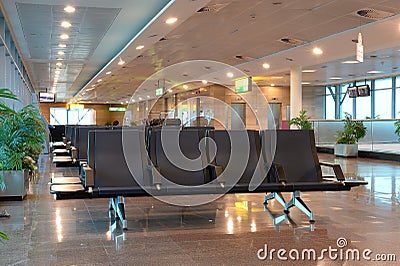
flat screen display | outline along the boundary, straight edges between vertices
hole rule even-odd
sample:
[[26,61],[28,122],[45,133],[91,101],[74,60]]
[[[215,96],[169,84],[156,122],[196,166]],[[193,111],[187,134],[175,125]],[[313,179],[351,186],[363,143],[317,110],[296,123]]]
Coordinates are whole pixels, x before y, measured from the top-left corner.
[[39,102],[44,103],[54,103],[55,101],[55,93],[41,92],[39,92]]
[[358,95],[358,91],[357,87],[348,87],[348,92],[349,98],[356,98]]
[[370,96],[370,88],[368,84],[364,85],[357,86],[358,94],[359,97],[363,97]]

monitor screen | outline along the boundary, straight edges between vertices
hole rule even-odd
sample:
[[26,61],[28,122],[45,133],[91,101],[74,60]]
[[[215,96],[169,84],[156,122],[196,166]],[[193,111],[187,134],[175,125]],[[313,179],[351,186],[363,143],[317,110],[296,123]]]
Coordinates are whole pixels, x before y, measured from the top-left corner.
[[55,93],[41,92],[39,92],[39,102],[44,103],[54,103],[55,101]]
[[348,87],[348,90],[349,98],[356,98],[358,96],[358,92],[357,87]]
[[362,97],[369,96],[370,96],[370,88],[368,84],[364,85],[357,86],[358,94],[358,96]]

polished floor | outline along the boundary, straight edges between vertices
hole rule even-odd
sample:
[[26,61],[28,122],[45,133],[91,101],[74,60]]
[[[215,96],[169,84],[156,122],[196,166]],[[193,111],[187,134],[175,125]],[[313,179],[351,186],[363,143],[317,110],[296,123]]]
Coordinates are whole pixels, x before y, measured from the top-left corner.
[[[0,230],[7,233],[11,240],[0,243],[0,265],[294,265],[398,265],[398,263],[373,260],[377,258],[400,261],[400,166],[398,162],[380,161],[365,159],[337,159],[331,155],[320,154],[320,160],[340,162],[347,177],[367,180],[369,185],[346,192],[322,192],[304,193],[303,197],[314,213],[316,222],[310,225],[306,216],[296,209],[292,210],[289,216],[285,216],[280,205],[273,201],[268,206],[269,211],[265,210],[263,204],[263,194],[233,194],[227,195],[210,204],[198,207],[181,207],[171,206],[148,197],[126,198],[126,211],[129,230],[124,233],[120,228],[110,231],[112,220],[108,217],[108,199],[93,199],[55,200],[49,193],[49,181],[52,175],[70,176],[77,173],[77,168],[56,168],[51,165],[48,156],[42,156],[39,161],[40,174],[31,184],[29,194],[24,201],[0,201],[0,209],[7,208],[11,218],[0,218]],[[352,252],[360,254],[360,260]],[[316,250],[315,259],[311,250]]]

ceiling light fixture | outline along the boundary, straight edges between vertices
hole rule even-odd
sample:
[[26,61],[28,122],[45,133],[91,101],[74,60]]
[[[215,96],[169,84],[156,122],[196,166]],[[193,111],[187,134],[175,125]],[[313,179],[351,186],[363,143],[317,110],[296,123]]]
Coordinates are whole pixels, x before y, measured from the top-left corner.
[[169,89],[168,92],[171,93],[174,91],[171,89]]
[[98,79],[97,82],[99,82],[99,83],[103,81],[102,79]]
[[267,63],[264,63],[262,66],[264,67],[262,68],[269,69],[270,67],[271,66]]
[[69,22],[67,21],[62,21],[61,23],[61,27],[65,28],[69,28],[73,25]]
[[273,83],[270,85],[273,87],[276,85]]
[[300,84],[305,85],[310,85],[312,83],[308,82],[303,82]]
[[56,65],[57,66],[61,66],[64,65],[60,62],[57,62]]
[[136,50],[140,50],[144,48],[144,45],[140,45],[136,47]]
[[107,74],[105,75],[109,75],[113,72],[109,71],[105,73]]
[[331,77],[328,79],[333,80],[340,80],[343,78],[339,77]]
[[60,51],[59,50],[58,55],[64,55],[66,53],[64,51]]
[[207,84],[209,82],[206,80],[202,80],[202,84]]
[[139,97],[140,102],[142,100],[144,99],[141,97]]
[[124,62],[126,61],[122,60],[121,56],[119,61],[118,64],[119,65],[123,65],[126,63]]
[[172,18],[168,18],[165,22],[167,24],[174,24],[178,19],[175,17],[170,17]]
[[60,37],[60,38],[64,40],[69,39],[69,35],[65,34],[61,34]]
[[62,43],[58,44],[58,47],[62,48],[66,48],[67,45],[65,44],[60,44]]
[[373,71],[369,71],[366,73],[371,74],[377,74],[384,73],[384,71],[372,70]]
[[55,60],[59,61],[63,61],[65,59],[61,58],[58,58]]
[[320,48],[316,47],[314,49],[313,47],[313,52],[315,55],[319,55],[323,54],[323,52]]
[[148,96],[147,94],[147,98],[150,98],[149,94]]
[[310,70],[302,70],[302,73],[314,73],[318,70],[308,69]]
[[183,85],[183,89],[185,89],[185,90],[189,88],[189,86],[187,85]]
[[56,74],[60,74],[62,72],[60,70],[56,70],[55,73]]
[[357,64],[361,62],[354,60],[350,60],[341,62],[343,64]]
[[68,13],[74,13],[76,11],[75,7],[74,7],[70,5],[69,5],[65,7],[64,6],[64,11]]
[[227,75],[227,77],[231,78],[235,76],[234,75],[232,72],[228,72]]

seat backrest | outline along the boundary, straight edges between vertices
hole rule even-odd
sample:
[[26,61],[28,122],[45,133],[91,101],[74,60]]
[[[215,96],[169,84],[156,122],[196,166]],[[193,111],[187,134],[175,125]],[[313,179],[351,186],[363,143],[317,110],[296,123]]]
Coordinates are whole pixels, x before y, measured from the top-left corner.
[[94,187],[98,188],[111,187],[140,187],[139,184],[144,184],[143,180],[144,176],[143,172],[144,164],[142,155],[145,151],[144,142],[144,135],[142,131],[134,129],[125,129],[123,130],[101,130],[89,131],[88,165],[94,170]]
[[78,160],[87,160],[87,156],[88,138],[88,132],[91,130],[101,130],[106,129],[106,127],[96,126],[78,126],[80,127],[76,127],[75,134],[75,141],[74,145],[78,150]]
[[51,140],[54,142],[62,141],[64,136],[65,136],[65,126],[63,125],[56,125],[51,128],[50,129]]
[[[231,179],[233,178],[237,180],[239,178],[237,184],[248,185],[252,179],[254,174],[257,175],[262,175],[258,179],[262,177],[263,183],[267,182],[265,171],[261,169],[262,165],[258,165],[260,157],[260,150],[261,148],[259,132],[255,130],[247,130],[246,132],[239,130],[215,130],[213,134],[213,138],[215,142],[217,150],[214,162],[217,165],[222,166],[224,170],[229,171],[224,174],[224,179],[228,178]],[[235,154],[232,154],[232,148],[231,138],[236,147]],[[243,134],[247,135],[248,143],[242,140]],[[247,157],[248,161],[242,161]],[[242,172],[240,176],[235,176]],[[244,145],[248,145],[247,149]]]
[[[276,130],[276,149],[273,161],[283,166],[286,176],[287,183],[302,182],[322,182],[322,172],[319,163],[315,143],[314,134],[314,130]],[[268,130],[262,133],[262,137],[267,139],[264,141],[267,143],[271,141],[270,138],[274,135]]]
[[[198,130],[181,130],[175,127],[168,128],[163,126],[163,129],[159,128],[153,128],[153,134],[155,134],[156,164],[162,176],[175,184],[186,185],[200,185],[205,183],[204,167],[199,148],[199,143],[200,139]],[[174,156],[178,156],[178,148],[185,158],[180,157],[176,162],[171,162],[167,156],[167,152],[173,152]],[[174,146],[171,150],[165,146],[169,144],[179,144],[179,147]],[[185,159],[194,160],[190,162]],[[162,133],[164,137],[160,137]]]

